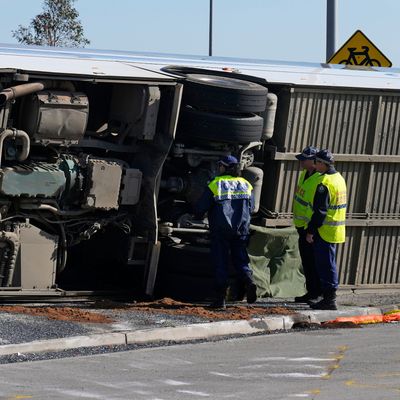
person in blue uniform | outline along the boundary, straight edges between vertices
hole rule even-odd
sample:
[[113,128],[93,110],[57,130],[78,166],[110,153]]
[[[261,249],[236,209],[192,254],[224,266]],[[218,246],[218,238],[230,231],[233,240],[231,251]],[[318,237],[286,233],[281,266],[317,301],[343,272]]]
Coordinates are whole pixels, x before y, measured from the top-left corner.
[[334,165],[334,158],[331,152],[325,149],[318,152],[315,157],[316,169],[321,175],[319,183],[316,188],[313,200],[313,214],[307,228],[307,233],[306,238],[307,242],[313,245],[317,271],[320,281],[321,288],[323,293],[323,299],[310,305],[312,309],[337,310],[336,297],[336,293],[338,286],[338,273],[336,263],[336,244],[345,242],[345,221],[347,202],[346,183],[340,173],[335,170]]
[[297,303],[307,303],[318,299],[322,292],[320,286],[319,278],[316,270],[313,245],[306,241],[307,227],[312,214],[312,202],[316,188],[319,181],[320,174],[315,169],[315,155],[320,150],[312,146],[307,146],[296,157],[299,161],[302,170],[298,181],[293,201],[293,221],[298,233],[298,245],[305,278],[306,294],[302,296],[295,297],[294,301]]
[[210,250],[212,262],[215,268],[215,284],[216,296],[210,307],[217,308],[225,308],[225,299],[228,282],[228,269],[230,256],[239,278],[243,281],[246,289],[247,303],[256,303],[257,296],[256,292],[257,288],[252,276],[252,272],[249,266],[249,260],[247,249],[251,214],[254,202],[252,191],[252,185],[245,179],[239,176],[238,160],[230,154],[218,161],[218,175],[210,182],[200,198],[195,205],[194,211],[197,218],[203,218],[207,212],[210,232]]

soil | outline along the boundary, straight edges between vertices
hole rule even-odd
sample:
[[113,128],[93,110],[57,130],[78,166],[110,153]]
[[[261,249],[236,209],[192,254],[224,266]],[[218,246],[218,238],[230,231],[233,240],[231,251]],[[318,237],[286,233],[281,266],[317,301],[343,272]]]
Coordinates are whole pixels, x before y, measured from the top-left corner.
[[291,315],[296,313],[292,310],[282,307],[260,307],[248,305],[235,305],[229,306],[224,310],[214,310],[202,305],[194,305],[190,303],[184,303],[168,298],[163,299],[151,302],[141,302],[129,304],[106,301],[97,302],[90,306],[94,311],[79,307],[51,306],[0,306],[0,312],[20,313],[46,317],[50,319],[75,322],[92,323],[111,323],[115,321],[107,315],[102,314],[101,310],[122,310],[126,312],[134,311],[174,315],[180,315],[200,317],[206,320],[246,320],[255,317],[260,317],[268,315]]
[[259,317],[272,314],[283,315],[291,315],[296,313],[284,307],[260,307],[248,305],[238,306],[228,306],[223,310],[214,310],[202,305],[195,305],[188,303],[179,302],[169,298],[164,298],[157,301],[145,303],[138,303],[129,307],[129,309],[134,309],[142,311],[160,313],[174,315],[187,315],[201,317],[208,320],[233,320],[250,319],[254,317]]
[[114,321],[108,317],[95,312],[91,312],[77,308],[68,307],[64,307],[22,306],[0,306],[0,312],[20,313],[32,315],[39,316],[47,317],[49,319],[58,320],[79,322],[102,323],[110,323]]

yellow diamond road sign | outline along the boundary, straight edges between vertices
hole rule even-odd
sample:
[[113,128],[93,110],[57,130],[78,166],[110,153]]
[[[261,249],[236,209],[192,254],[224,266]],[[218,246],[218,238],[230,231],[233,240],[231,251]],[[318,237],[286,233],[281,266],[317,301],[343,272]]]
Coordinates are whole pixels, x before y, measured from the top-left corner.
[[360,30],[357,30],[347,41],[327,62],[331,64],[338,64],[364,66],[391,67],[392,63]]

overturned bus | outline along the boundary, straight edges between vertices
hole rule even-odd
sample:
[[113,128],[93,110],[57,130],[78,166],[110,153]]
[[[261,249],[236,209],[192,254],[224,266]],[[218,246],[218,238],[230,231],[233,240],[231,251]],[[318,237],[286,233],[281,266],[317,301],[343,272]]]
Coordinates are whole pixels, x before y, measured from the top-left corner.
[[[400,154],[400,73],[395,70],[373,68],[356,70],[343,66],[304,64],[82,50],[56,49],[1,45],[0,53],[0,295],[63,295],[71,293],[97,293],[110,290],[143,292],[153,296],[156,282],[162,292],[172,295],[184,286],[188,295],[198,286],[203,294],[212,273],[207,259],[208,231],[207,220],[193,220],[192,206],[216,170],[216,162],[221,156],[232,154],[238,157],[243,175],[254,185],[256,202],[254,225],[266,229],[269,235],[291,226],[291,207],[298,171],[295,154],[308,144],[330,149],[336,155],[337,167],[349,184],[347,244],[339,248],[338,259],[341,284],[350,287],[398,287],[400,282],[399,252],[400,203],[398,199]],[[261,262],[266,269],[270,260]]]

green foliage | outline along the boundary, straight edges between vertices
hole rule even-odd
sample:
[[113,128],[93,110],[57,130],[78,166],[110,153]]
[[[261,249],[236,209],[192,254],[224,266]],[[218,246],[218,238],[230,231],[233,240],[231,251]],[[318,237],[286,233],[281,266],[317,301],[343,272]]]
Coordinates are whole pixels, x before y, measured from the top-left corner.
[[83,47],[91,42],[85,38],[82,25],[78,18],[79,14],[73,6],[74,0],[44,0],[43,7],[43,12],[34,17],[28,27],[19,25],[17,30],[12,31],[13,36],[21,43],[31,45],[42,45],[62,47]]

